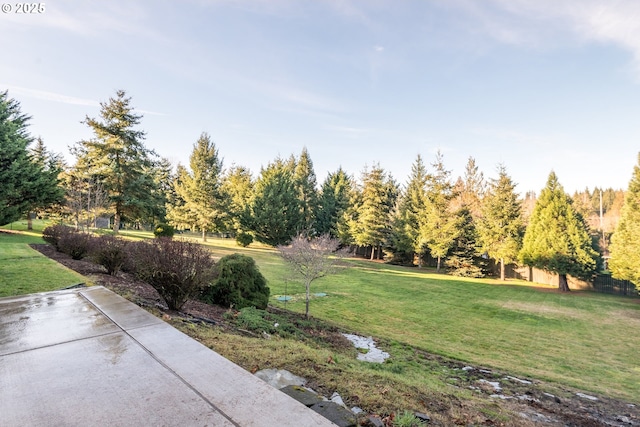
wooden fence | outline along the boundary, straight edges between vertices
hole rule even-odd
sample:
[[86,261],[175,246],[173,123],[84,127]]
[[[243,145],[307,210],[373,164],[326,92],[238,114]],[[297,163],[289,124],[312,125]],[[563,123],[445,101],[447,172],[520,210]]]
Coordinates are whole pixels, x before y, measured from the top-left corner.
[[631,281],[615,279],[607,275],[598,275],[593,282],[593,287],[596,292],[607,293],[628,296],[638,296],[638,291],[635,285]]

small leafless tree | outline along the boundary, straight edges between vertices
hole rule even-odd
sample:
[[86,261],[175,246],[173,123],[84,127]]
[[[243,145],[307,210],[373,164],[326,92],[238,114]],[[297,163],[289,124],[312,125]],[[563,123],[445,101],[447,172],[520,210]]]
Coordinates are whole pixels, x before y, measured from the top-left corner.
[[287,246],[282,245],[278,246],[278,250],[283,259],[292,267],[294,274],[301,278],[305,285],[306,291],[306,307],[305,316],[309,318],[310,287],[312,282],[316,279],[330,274],[335,273],[337,262],[347,254],[347,250],[339,250],[340,245],[338,239],[332,238],[328,235],[324,235],[314,238],[308,238],[300,234]]

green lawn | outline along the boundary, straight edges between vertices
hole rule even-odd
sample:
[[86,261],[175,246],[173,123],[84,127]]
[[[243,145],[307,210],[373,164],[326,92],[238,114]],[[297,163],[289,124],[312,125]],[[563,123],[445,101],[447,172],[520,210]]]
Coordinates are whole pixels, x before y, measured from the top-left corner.
[[[637,332],[640,328],[640,305],[637,300],[587,292],[558,293],[551,287],[510,280],[505,285],[493,279],[471,280],[436,274],[432,270],[400,267],[349,258],[338,274],[320,279],[313,283],[312,292],[328,294],[311,300],[310,315],[333,321],[355,332],[380,338],[392,348],[398,342],[475,364],[501,369],[520,376],[528,376],[640,403],[640,359],[636,356],[640,345]],[[16,277],[29,277],[15,281],[28,284],[39,283],[55,277],[54,282],[32,292],[63,287],[84,280],[61,268],[60,274],[51,274],[52,264],[24,244],[33,237],[7,237],[3,234],[0,238],[0,292],[7,294],[24,293],[22,289],[5,291],[9,282],[5,278],[11,269]],[[271,304],[280,307],[285,305],[275,298],[286,293],[294,298],[287,303],[287,309],[304,312],[304,287],[289,278],[288,270],[274,249],[255,244],[247,248],[238,247],[233,239],[210,239],[206,244],[217,258],[237,251],[253,257],[268,280],[272,295]],[[150,237],[150,233],[135,232],[137,238]],[[41,262],[48,267],[32,267]]]
[[[44,243],[37,231],[31,232],[23,231],[19,233],[0,232],[0,297],[49,291],[59,289],[86,281],[84,277],[51,260],[28,246],[31,243]],[[13,230],[20,229],[22,224],[13,223]],[[10,226],[4,226],[3,230],[11,230]],[[26,222],[24,227],[26,231]]]
[[[310,310],[311,315],[333,321],[362,334],[375,336],[391,342],[398,341],[435,353],[473,363],[501,369],[520,375],[543,379],[640,403],[640,361],[637,357],[640,340],[637,333],[640,328],[640,305],[637,300],[588,292],[557,293],[554,287],[535,285],[522,281],[509,281],[504,284],[492,279],[472,280],[436,274],[431,270],[399,267],[349,258],[339,274],[317,280],[312,286],[312,293],[326,293],[327,297],[317,297],[312,300]],[[210,239],[208,245],[217,256],[240,251],[253,257],[268,280],[272,296],[271,305],[284,307],[275,297],[286,293],[294,298],[287,303],[287,309],[304,312],[304,287],[287,279],[287,269],[274,250],[262,247],[242,249],[229,239]]]

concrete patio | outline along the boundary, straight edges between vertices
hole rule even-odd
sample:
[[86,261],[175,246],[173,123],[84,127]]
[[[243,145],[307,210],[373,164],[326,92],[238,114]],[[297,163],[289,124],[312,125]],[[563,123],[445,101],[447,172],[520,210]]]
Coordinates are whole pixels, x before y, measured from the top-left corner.
[[328,420],[142,309],[103,287],[92,287],[0,299],[0,426],[132,426],[136,425],[163,426],[336,426]]

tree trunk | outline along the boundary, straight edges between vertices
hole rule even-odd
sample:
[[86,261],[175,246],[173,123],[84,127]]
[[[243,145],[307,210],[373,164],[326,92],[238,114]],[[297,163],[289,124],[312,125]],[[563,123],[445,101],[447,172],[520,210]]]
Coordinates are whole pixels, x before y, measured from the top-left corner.
[[29,230],[33,230],[32,212],[28,212],[27,217],[28,222],[27,223],[27,229]]
[[558,288],[560,292],[570,292],[569,285],[568,287],[567,275],[565,274],[559,274],[559,288]]
[[120,226],[120,219],[121,221],[120,215],[117,211],[114,216],[114,220],[113,231],[114,234],[118,234]]
[[417,253],[413,256],[416,256],[417,254],[418,260],[418,268],[422,268],[422,257],[420,253]]
[[505,281],[505,266],[504,259],[502,258],[500,258],[500,279],[501,281]]
[[439,273],[440,273],[441,263],[441,258],[439,255],[437,258],[437,267],[436,272]]
[[370,260],[374,260],[375,251],[375,247],[376,246],[372,245],[371,250]]
[[306,284],[306,297],[305,314],[305,318],[308,319],[309,317],[309,313],[310,295],[310,282]]
[[206,229],[203,229],[202,232],[202,238],[203,242],[206,242],[207,240]]

